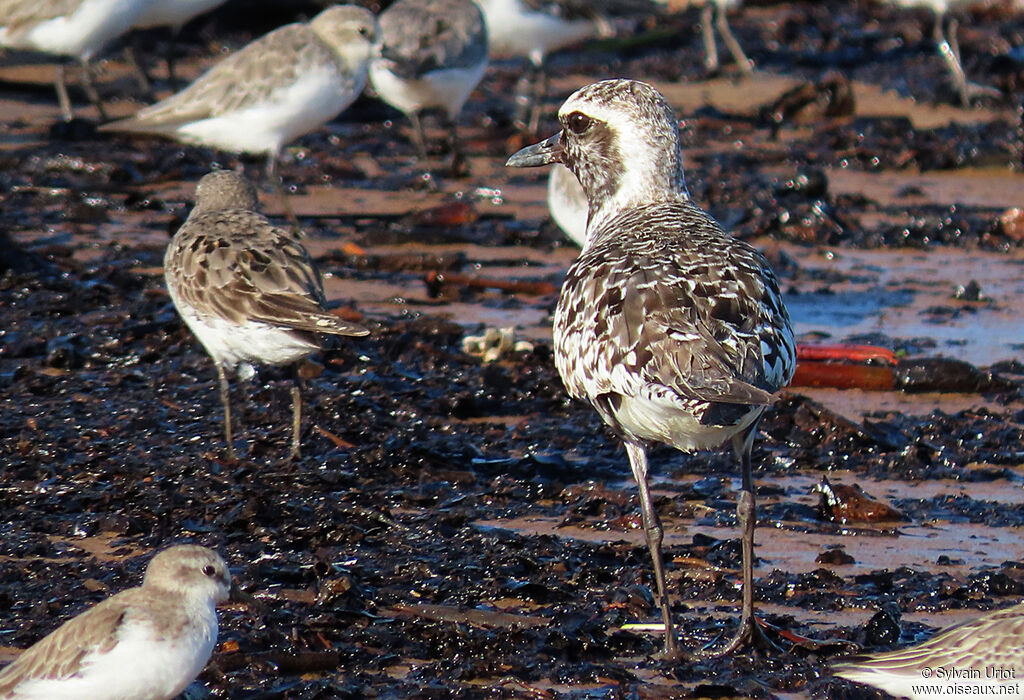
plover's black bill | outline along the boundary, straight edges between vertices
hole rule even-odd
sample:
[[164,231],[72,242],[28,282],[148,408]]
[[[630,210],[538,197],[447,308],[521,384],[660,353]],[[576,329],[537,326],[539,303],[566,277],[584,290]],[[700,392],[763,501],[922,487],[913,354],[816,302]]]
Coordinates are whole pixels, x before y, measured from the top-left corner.
[[512,155],[506,162],[506,167],[534,167],[556,163],[563,163],[563,149],[561,139],[561,131],[553,136],[538,143],[524,148]]

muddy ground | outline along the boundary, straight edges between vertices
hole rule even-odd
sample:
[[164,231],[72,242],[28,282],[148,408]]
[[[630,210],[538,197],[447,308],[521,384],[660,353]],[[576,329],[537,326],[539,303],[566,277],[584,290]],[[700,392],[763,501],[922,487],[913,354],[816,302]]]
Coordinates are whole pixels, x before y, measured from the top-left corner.
[[[239,165],[233,156],[152,139],[94,135],[90,106],[71,129],[58,124],[48,65],[9,55],[0,69],[0,314],[0,656],[9,658],[91,603],[137,582],[152,550],[183,540],[217,547],[264,610],[225,609],[215,663],[194,688],[196,695],[240,699],[516,697],[548,698],[765,697],[865,698],[878,693],[831,677],[828,662],[838,654],[909,644],[939,626],[1019,601],[1024,591],[1021,363],[1024,276],[1020,114],[1024,69],[1009,53],[1024,41],[1024,19],[984,4],[962,15],[961,45],[969,77],[988,88],[970,109],[954,108],[943,64],[931,49],[929,16],[866,3],[761,3],[734,17],[734,27],[758,68],[755,78],[704,75],[696,12],[641,24],[639,37],[557,55],[542,137],[556,130],[551,115],[566,93],[594,79],[622,75],[654,81],[680,110],[691,192],[735,233],[762,247],[777,266],[802,342],[869,342],[898,352],[902,366],[819,367],[817,377],[852,377],[853,389],[793,386],[766,419],[755,450],[759,507],[757,598],[785,653],[671,663],[658,659],[659,638],[627,625],[656,620],[650,568],[624,453],[590,408],[568,401],[551,361],[550,318],[562,272],[576,253],[546,218],[543,172],[505,172],[504,157],[526,142],[510,123],[516,64],[495,64],[461,118],[471,173],[449,178],[440,145],[431,190],[415,160],[406,120],[370,98],[288,150],[281,169],[335,306],[372,329],[372,336],[325,351],[307,371],[304,457],[288,464],[288,372],[267,371],[235,390],[241,460],[226,461],[213,365],[174,312],[159,269],[168,238],[187,214],[195,181],[214,164]],[[737,621],[739,549],[734,511],[735,464],[725,452],[685,456],[666,448],[653,450],[675,616],[686,647],[696,650],[729,635]],[[193,76],[222,48],[238,46],[268,27],[246,23],[231,4],[185,31],[183,71]],[[527,344],[488,364],[463,350],[464,337],[508,326]],[[137,110],[132,81],[116,53],[104,65],[104,88],[116,115]],[[893,511],[821,506],[825,478],[834,489],[857,484]],[[280,201],[265,187],[265,210],[279,217]],[[881,371],[891,390],[866,390]],[[242,160],[251,177],[260,178],[260,163]]]

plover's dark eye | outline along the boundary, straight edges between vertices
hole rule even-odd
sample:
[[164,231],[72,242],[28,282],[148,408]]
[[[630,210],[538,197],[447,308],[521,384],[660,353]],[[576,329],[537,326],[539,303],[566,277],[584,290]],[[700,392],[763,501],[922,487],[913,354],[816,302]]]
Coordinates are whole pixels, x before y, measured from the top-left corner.
[[592,119],[583,113],[578,112],[574,112],[567,116],[566,122],[567,126],[572,133],[580,134],[584,133],[592,124]]
[[366,27],[360,27],[358,31],[360,35],[365,36],[369,35],[369,29]]
[[211,577],[215,576],[216,572],[215,566],[210,565],[206,565],[202,571],[206,576]]

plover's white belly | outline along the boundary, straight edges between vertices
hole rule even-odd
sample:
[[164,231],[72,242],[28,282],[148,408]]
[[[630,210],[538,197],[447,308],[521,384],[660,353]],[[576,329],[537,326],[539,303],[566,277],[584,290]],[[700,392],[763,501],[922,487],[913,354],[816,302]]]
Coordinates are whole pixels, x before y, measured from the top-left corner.
[[250,321],[243,324],[238,324],[214,317],[201,318],[188,308],[177,305],[186,323],[215,361],[225,366],[234,367],[240,364],[258,364],[285,365],[302,359],[318,349],[316,345],[301,338],[295,332],[262,322]]
[[436,70],[416,79],[403,79],[392,72],[388,67],[388,60],[379,59],[372,62],[370,68],[370,78],[374,88],[382,99],[401,111],[408,114],[429,108],[444,108],[451,118],[458,114],[469,95],[481,79],[488,63],[484,61],[473,67]]
[[174,132],[182,141],[216,147],[229,151],[255,153],[275,153],[285,144],[321,126],[346,108],[362,88],[365,76],[350,90],[345,90],[341,84],[341,79],[334,67],[320,67],[309,70],[295,83],[277,90],[265,101],[218,116],[184,124]]
[[78,9],[72,14],[42,22],[27,32],[11,34],[6,28],[0,30],[0,45],[16,48],[37,50],[57,55],[73,56],[82,59],[89,59],[107,43],[128,31],[136,18],[151,0],[84,0]]
[[214,610],[202,615],[201,624],[189,628],[189,632],[176,639],[168,639],[154,633],[148,622],[125,625],[117,644],[109,651],[91,654],[84,659],[80,671],[72,677],[58,680],[38,680],[21,683],[11,700],[169,700],[179,694],[204,668],[215,643],[217,627]]
[[637,396],[623,396],[614,417],[627,433],[641,440],[664,443],[686,452],[717,448],[745,430],[766,408],[762,406],[749,406],[750,410],[734,425],[723,426],[701,424],[692,410],[698,403],[687,406],[677,398],[673,399],[660,395],[655,391],[641,391]]

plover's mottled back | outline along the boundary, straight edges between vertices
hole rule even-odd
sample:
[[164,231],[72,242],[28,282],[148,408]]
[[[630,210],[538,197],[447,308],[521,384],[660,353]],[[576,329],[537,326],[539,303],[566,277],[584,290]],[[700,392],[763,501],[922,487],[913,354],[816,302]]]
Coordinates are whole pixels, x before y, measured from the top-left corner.
[[472,0],[398,0],[379,16],[382,43],[381,56],[371,61],[370,76],[374,89],[382,99],[408,116],[413,124],[417,147],[421,159],[426,159],[425,139],[419,114],[425,109],[441,109],[447,118],[457,168],[460,158],[455,121],[467,99],[482,77],[488,61],[488,34],[481,11]]
[[184,90],[138,112],[135,116],[102,126],[101,130],[162,134],[187,143],[211,146],[225,151],[268,155],[268,174],[273,178],[276,158],[282,147],[297,137],[314,130],[348,107],[364,88],[369,58],[376,52],[376,20],[367,9],[342,4],[325,10],[308,23],[290,24],[273,31],[217,63]]
[[638,484],[645,530],[654,565],[659,601],[666,629],[666,653],[677,653],[661,555],[662,530],[648,487],[646,448],[660,442],[687,452],[731,443],[742,463],[743,486],[738,508],[743,531],[744,588],[741,628],[729,651],[756,634],[752,598],[754,505],[750,453],[757,422],[777,391],[793,377],[796,345],[775,277],[764,257],[750,246],[731,237],[687,196],[675,114],[655,88],[637,81],[615,80],[588,85],[572,95],[559,110],[560,134],[511,156],[508,166],[531,166],[562,162],[576,174],[590,201],[588,235],[581,255],[567,273],[554,319],[555,363],[571,396],[589,401],[624,442]]
[[218,627],[215,606],[227,600],[232,589],[231,578],[223,558],[205,547],[181,544],[161,551],[150,561],[142,585],[117,594],[73,618],[26,651],[0,673],[0,700],[169,700],[177,696],[204,669],[217,639]]
[[[835,675],[879,688],[892,695],[920,700],[941,696],[976,697],[983,695],[1024,697],[1024,685],[1020,675],[1024,665],[1024,605],[1019,605],[995,611],[942,630],[926,641],[903,649],[840,659],[833,667]],[[960,692],[952,692],[954,684],[961,687]]]
[[[106,116],[101,100],[92,83],[89,61],[109,43],[129,30],[137,16],[156,0],[5,0],[0,5],[0,47],[29,50],[78,59],[82,64],[84,86],[91,100],[105,120]],[[70,120],[73,116],[67,92],[63,65],[58,63],[55,83],[64,119]]]
[[[196,205],[169,245],[164,259],[164,272],[168,290],[177,310],[215,362],[225,414],[225,434],[229,456],[233,456],[229,386],[226,372],[238,369],[242,375],[251,375],[253,364],[285,365],[293,363],[320,349],[318,334],[361,337],[369,332],[326,311],[321,275],[306,250],[291,233],[276,227],[259,213],[255,188],[243,177],[230,171],[215,171],[203,177],[197,186]],[[293,427],[292,456],[299,456],[302,400],[297,385],[293,389]]]

